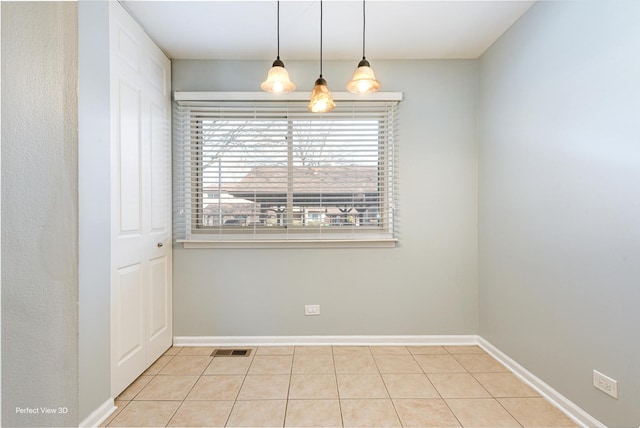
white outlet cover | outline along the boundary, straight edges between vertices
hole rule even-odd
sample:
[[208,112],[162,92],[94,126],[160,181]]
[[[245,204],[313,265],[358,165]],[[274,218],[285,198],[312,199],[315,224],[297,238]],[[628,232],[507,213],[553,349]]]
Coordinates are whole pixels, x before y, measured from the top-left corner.
[[598,389],[604,392],[614,398],[618,400],[618,392],[617,381],[601,373],[596,370],[593,370],[593,385]]
[[320,315],[320,305],[305,305],[305,315],[309,316],[316,315]]

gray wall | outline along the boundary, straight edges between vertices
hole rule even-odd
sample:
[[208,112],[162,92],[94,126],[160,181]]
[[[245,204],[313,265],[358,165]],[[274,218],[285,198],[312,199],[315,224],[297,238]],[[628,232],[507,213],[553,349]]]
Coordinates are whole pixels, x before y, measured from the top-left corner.
[[[539,2],[479,59],[479,282],[480,335],[605,424],[616,427],[640,425],[640,309],[640,125],[640,3],[636,1],[609,2]],[[619,400],[615,400],[592,387],[593,368],[619,380]]]
[[[78,426],[78,323],[77,168],[77,5],[73,3],[2,3],[2,328],[2,423],[6,426]],[[15,408],[66,408],[69,412],[50,415],[40,413],[20,414]]]
[[[373,66],[386,91],[402,91],[405,98],[400,107],[399,178],[401,236],[399,247],[392,249],[346,249],[186,250],[177,245],[174,252],[174,334],[178,336],[277,335],[376,335],[477,334],[476,172],[476,61],[470,60],[432,61],[372,61]],[[257,91],[270,66],[268,61],[212,61],[174,60],[172,72],[173,90]],[[319,71],[317,61],[286,61],[286,66],[299,91],[310,91]],[[357,58],[350,62],[325,62],[324,75],[333,91],[343,91],[357,63]],[[304,317],[304,304],[321,304],[320,317]]]
[[81,422],[111,397],[110,360],[110,225],[111,206],[110,201],[110,86],[109,63],[109,1],[80,1],[78,5],[79,63],[79,245],[80,252],[79,265],[79,413]]

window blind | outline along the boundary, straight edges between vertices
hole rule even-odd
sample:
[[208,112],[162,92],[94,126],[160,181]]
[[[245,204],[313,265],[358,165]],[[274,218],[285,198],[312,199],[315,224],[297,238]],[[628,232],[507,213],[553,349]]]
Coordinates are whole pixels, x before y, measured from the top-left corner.
[[181,100],[176,102],[174,169],[175,193],[174,233],[179,240],[231,241],[236,240],[347,240],[394,239],[396,234],[396,197],[395,138],[397,127],[397,101],[341,101],[332,112],[324,114],[309,113],[306,100],[253,100],[203,101]]

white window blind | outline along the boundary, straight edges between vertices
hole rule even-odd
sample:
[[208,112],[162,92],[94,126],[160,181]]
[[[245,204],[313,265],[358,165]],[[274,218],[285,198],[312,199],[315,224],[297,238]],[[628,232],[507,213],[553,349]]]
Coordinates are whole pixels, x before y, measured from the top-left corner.
[[222,101],[196,101],[182,100],[176,102],[175,203],[175,235],[182,241],[294,241],[395,240],[395,139],[398,101],[341,101],[332,112],[324,114],[309,113],[306,100]]

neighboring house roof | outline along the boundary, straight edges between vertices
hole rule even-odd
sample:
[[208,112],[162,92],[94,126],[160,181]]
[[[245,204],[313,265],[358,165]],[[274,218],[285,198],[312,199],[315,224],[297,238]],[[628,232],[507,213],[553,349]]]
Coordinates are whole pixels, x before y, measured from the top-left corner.
[[[252,208],[254,204],[250,202],[250,206],[246,203],[232,203],[224,202],[222,205],[223,214],[226,213],[231,213],[248,214],[252,212]],[[203,210],[203,214],[208,215],[217,215],[220,210],[220,206],[216,203],[209,203],[204,206]]]
[[[329,167],[294,167],[293,175],[294,179],[293,188],[294,203],[299,204],[318,202],[320,195],[324,203],[344,203],[347,198],[350,202],[355,197],[363,202],[369,202],[373,196],[378,194],[378,166],[331,166]],[[288,173],[287,167],[258,167],[254,168],[238,182],[224,184],[221,190],[236,197],[263,203],[286,204],[287,185]]]

